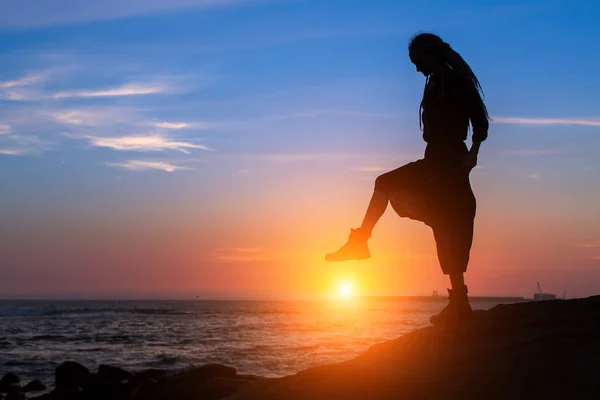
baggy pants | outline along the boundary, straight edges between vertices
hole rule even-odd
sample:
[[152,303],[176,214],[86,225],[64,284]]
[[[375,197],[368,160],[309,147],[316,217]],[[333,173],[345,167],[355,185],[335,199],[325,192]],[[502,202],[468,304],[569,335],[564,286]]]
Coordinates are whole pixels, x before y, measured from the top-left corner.
[[461,273],[466,272],[473,238],[474,222],[476,211],[476,200],[470,184],[469,173],[462,165],[464,155],[468,152],[466,145],[462,142],[449,145],[427,145],[424,158],[408,164],[379,176],[375,182],[375,191],[385,192],[389,195],[392,206],[399,216],[421,221],[432,228],[437,249],[438,260],[444,274]]

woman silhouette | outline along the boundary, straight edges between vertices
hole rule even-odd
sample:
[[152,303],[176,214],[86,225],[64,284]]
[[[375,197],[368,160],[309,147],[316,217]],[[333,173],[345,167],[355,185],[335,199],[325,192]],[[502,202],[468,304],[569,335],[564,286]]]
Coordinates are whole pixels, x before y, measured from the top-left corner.
[[[423,158],[381,175],[375,181],[374,191],[361,226],[351,230],[348,242],[337,251],[326,255],[326,261],[341,261],[365,259],[371,257],[367,243],[374,227],[390,203],[399,216],[421,221],[432,228],[436,244],[438,257],[443,273],[450,276],[449,305],[440,313],[429,318],[433,324],[463,320],[472,313],[467,294],[468,289],[464,282],[472,242],[476,203],[469,179],[469,173],[477,164],[477,158],[481,142],[488,138],[489,116],[481,96],[483,92],[476,76],[460,55],[438,36],[430,33],[421,33],[412,38],[409,45],[409,56],[416,69],[426,77],[424,92],[419,111],[419,118],[423,139],[427,143]],[[472,145],[470,151],[465,144],[470,121],[472,128]]]

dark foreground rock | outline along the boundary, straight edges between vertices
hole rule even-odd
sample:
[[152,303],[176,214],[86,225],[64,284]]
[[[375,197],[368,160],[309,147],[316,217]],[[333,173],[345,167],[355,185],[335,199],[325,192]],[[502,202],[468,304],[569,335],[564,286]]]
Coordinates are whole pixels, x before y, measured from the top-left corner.
[[[373,346],[361,356],[346,362],[309,369],[284,378],[270,379],[238,374],[234,368],[215,364],[206,365],[181,372],[172,372],[153,369],[133,374],[113,366],[101,366],[96,374],[79,364],[71,362],[62,363],[56,370],[56,387],[50,392],[31,398],[49,400],[193,400],[253,400],[258,399],[279,400],[310,400],[452,399],[600,399],[600,295],[585,299],[548,301],[500,305],[488,311],[476,312],[471,323],[457,328],[429,327],[417,330],[394,340]],[[27,390],[19,387],[19,379],[14,374],[3,377],[0,388],[7,393],[5,399],[23,399]]]
[[[101,365],[95,375],[82,365],[72,361],[68,361],[57,367],[55,388],[48,392],[29,399],[46,400],[181,400],[193,399],[214,400],[223,398],[236,392],[252,383],[264,379],[259,377],[238,374],[235,368],[217,364],[210,364],[178,372],[152,369],[133,374],[115,366]],[[13,399],[23,399],[26,388],[20,388],[13,383],[7,396],[21,396]],[[14,383],[14,376],[9,380]]]
[[265,381],[234,394],[227,400],[276,399],[286,400],[323,399],[365,400],[394,399],[600,399],[600,296],[583,299],[521,303],[497,306],[488,311],[477,312],[470,324],[454,329],[435,327],[428,327],[407,334],[396,340],[376,345],[357,358],[347,362],[310,369],[288,377]]

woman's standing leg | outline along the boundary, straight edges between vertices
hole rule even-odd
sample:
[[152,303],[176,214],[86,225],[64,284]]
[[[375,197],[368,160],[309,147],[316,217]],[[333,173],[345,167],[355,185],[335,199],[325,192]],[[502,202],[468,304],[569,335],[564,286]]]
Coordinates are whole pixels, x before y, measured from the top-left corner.
[[449,213],[441,216],[433,228],[439,262],[444,274],[449,275],[451,286],[449,290],[449,305],[439,314],[431,317],[430,321],[435,324],[441,323],[450,320],[459,321],[470,315],[471,309],[468,298],[468,288],[465,284],[464,277],[469,262],[474,230],[474,222],[476,205],[474,196],[467,178],[466,184],[456,186],[454,201],[450,202]]

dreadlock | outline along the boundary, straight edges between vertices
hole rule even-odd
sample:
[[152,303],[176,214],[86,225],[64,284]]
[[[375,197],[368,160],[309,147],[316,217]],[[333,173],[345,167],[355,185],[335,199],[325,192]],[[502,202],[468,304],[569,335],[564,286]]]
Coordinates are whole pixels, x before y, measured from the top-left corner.
[[[448,67],[457,73],[469,83],[476,92],[478,96],[478,102],[483,109],[488,120],[490,120],[487,109],[483,101],[483,91],[477,77],[467,63],[449,44],[445,42],[437,35],[430,33],[421,33],[414,36],[411,40],[409,46],[409,52],[417,51],[431,54],[437,57]],[[419,111],[419,123],[422,130],[422,113],[424,105],[426,89],[429,81],[429,75],[426,79],[423,99],[420,104]],[[444,83],[442,75],[442,89]]]

